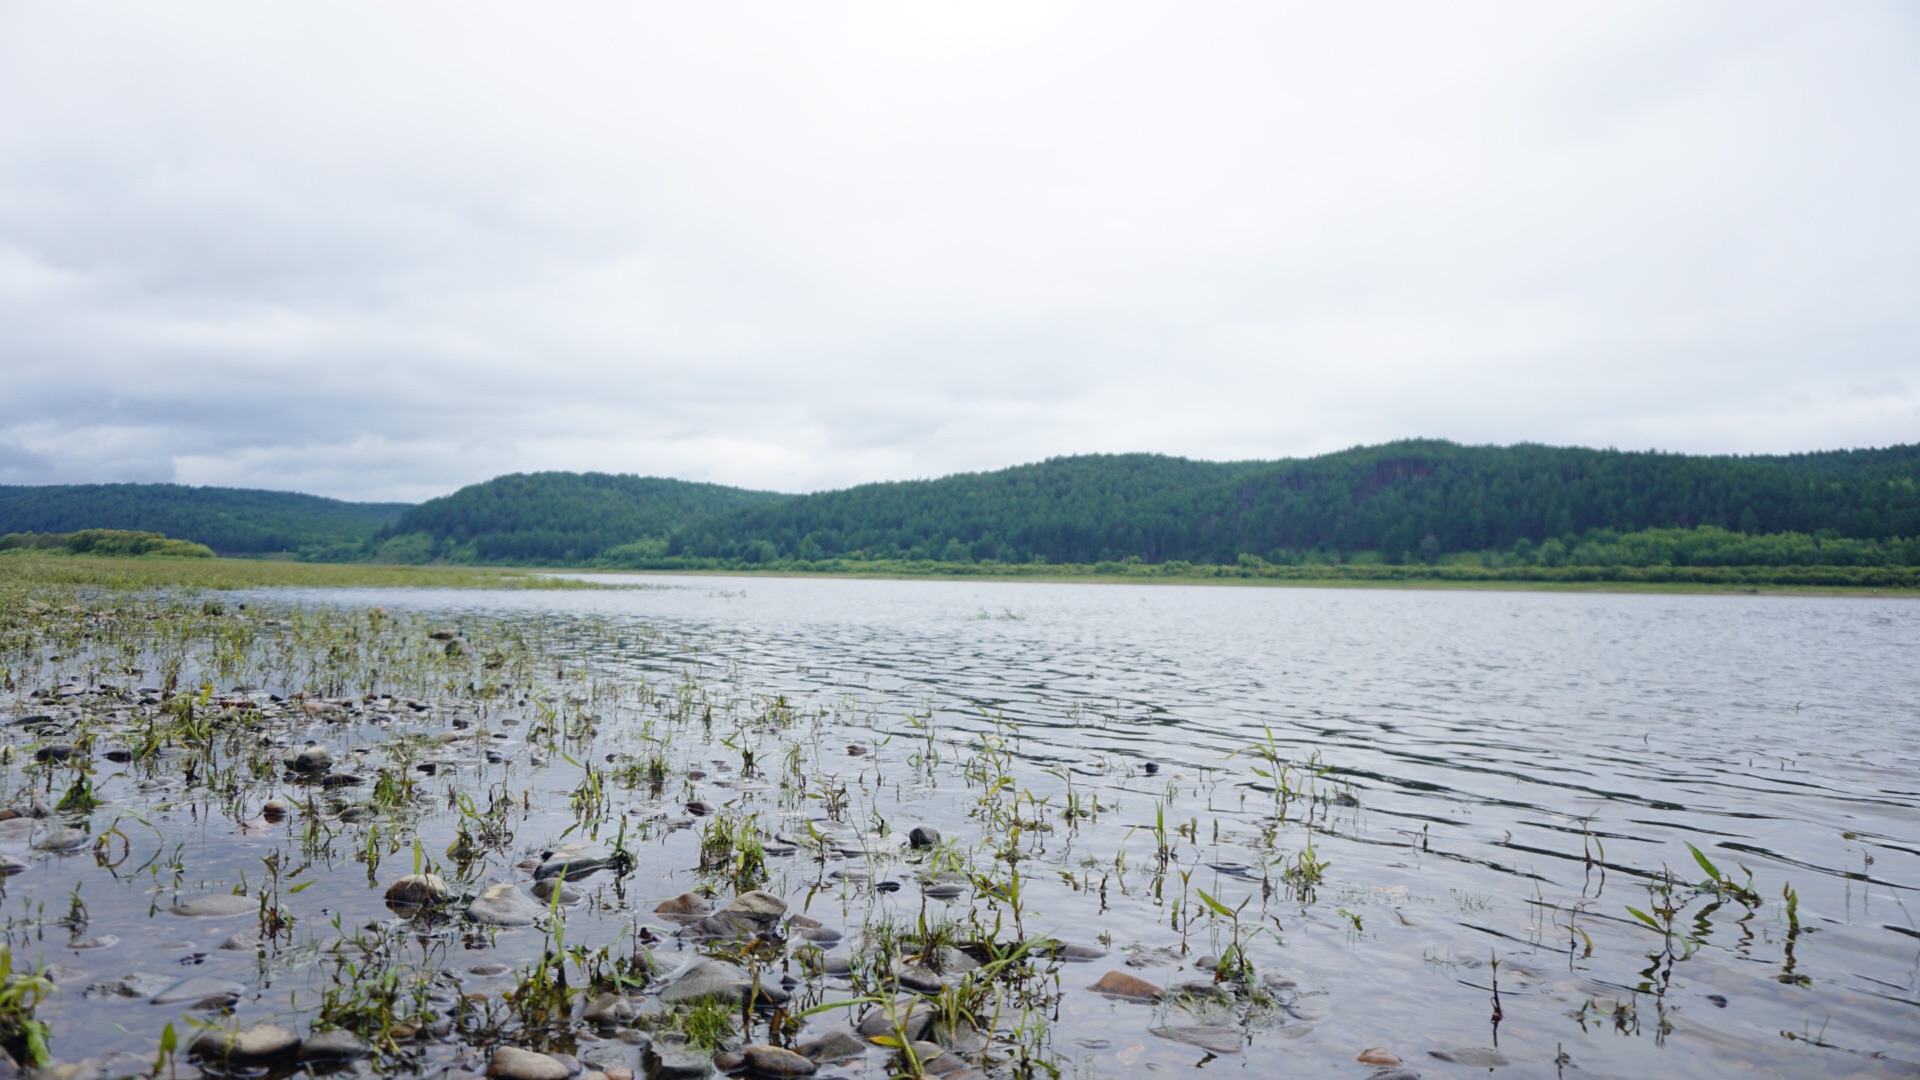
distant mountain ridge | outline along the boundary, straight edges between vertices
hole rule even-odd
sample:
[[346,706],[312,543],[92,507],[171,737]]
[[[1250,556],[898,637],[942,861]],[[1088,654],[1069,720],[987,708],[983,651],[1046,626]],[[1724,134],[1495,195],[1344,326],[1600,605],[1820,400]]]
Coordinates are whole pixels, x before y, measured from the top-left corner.
[[397,519],[409,504],[352,502],[291,492],[168,484],[118,483],[38,486],[0,485],[0,533],[68,533],[90,529],[145,530],[203,544],[221,553],[260,554],[295,551],[338,552],[349,555],[363,548],[377,530]]
[[351,503],[287,493],[155,485],[84,485],[55,488],[0,487],[0,531],[61,532],[93,527],[154,530],[230,552],[297,551],[310,558],[613,566],[742,565],[830,559],[1024,563],[1307,561],[1431,561],[1450,553],[1511,551],[1518,545],[1609,543],[1613,534],[1710,526],[1747,534],[1804,534],[1800,560],[1826,537],[1878,542],[1920,537],[1920,445],[1786,455],[1706,456],[1542,446],[1468,446],[1440,440],[1406,440],[1299,459],[1212,462],[1146,453],[1062,457],[1004,469],[793,495],[626,474],[548,472],[505,475],[417,505]]

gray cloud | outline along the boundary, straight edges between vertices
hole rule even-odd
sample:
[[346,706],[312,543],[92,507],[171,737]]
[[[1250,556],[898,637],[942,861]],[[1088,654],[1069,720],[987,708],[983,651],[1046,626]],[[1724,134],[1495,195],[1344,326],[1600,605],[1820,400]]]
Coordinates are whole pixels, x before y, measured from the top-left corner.
[[804,10],[770,6],[167,6],[12,6],[0,11],[0,481],[177,480],[411,500],[513,469],[599,467],[794,490],[1002,465],[1062,453],[1148,449],[1210,457],[1274,457],[1410,435],[1747,452],[1910,442],[1920,427],[1920,201],[1920,21],[1901,3],[1285,6],[975,3]]

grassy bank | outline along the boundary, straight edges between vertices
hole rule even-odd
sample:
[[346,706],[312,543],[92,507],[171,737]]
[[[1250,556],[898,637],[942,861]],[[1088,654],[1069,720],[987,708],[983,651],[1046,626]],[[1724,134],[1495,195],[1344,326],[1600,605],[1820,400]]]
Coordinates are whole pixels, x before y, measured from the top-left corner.
[[124,590],[170,587],[222,590],[262,587],[375,587],[548,589],[595,588],[594,584],[552,578],[531,570],[432,566],[390,566],[361,563],[337,564],[157,556],[119,557],[56,554],[31,550],[0,552],[0,583],[18,586],[87,586]]
[[787,560],[758,565],[716,560],[688,560],[638,569],[632,572],[845,577],[895,579],[924,578],[1066,582],[1274,585],[1325,587],[1468,588],[1585,591],[1673,592],[1767,591],[1772,592],[1856,593],[1878,590],[1920,594],[1920,567],[1623,566],[1489,567],[1462,565],[1318,564],[1283,566],[1256,563],[1225,566],[1129,563],[1073,564],[1015,564],[833,559],[814,561]]

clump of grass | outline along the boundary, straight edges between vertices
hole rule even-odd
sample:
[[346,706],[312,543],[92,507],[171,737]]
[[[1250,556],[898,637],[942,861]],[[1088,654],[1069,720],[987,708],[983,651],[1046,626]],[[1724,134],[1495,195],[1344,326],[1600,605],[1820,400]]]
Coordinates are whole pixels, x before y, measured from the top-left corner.
[[53,990],[52,983],[39,972],[14,972],[11,947],[0,946],[0,1043],[17,1059],[45,1069],[52,1061],[47,1045],[49,1029],[36,1015],[38,1006]]

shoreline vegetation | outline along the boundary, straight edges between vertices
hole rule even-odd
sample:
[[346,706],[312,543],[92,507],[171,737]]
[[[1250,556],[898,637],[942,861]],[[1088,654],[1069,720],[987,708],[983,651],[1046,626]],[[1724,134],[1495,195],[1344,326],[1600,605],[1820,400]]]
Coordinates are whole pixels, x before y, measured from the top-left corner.
[[265,587],[349,588],[592,589],[621,587],[594,577],[617,574],[860,579],[1016,581],[1054,583],[1694,593],[1758,593],[1833,595],[1920,594],[1920,572],[1914,568],[1806,567],[1553,567],[1395,566],[1386,564],[1183,566],[1144,564],[963,564],[899,560],[783,562],[754,565],[711,565],[646,567],[493,567],[304,562],[287,560],[220,558],[173,554],[113,555],[41,547],[0,550],[0,580],[32,585],[102,587],[119,590],[175,588],[225,590]]

